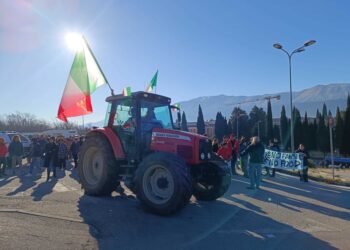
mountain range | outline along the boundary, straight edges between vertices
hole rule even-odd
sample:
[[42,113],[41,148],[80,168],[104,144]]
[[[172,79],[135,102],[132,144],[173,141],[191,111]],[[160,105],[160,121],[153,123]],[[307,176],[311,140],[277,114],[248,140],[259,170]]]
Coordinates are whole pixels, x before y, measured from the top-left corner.
[[[217,112],[220,111],[225,117],[229,118],[233,108],[237,106],[249,113],[254,105],[261,107],[266,111],[267,107],[267,97],[276,96],[280,96],[279,100],[275,99],[271,99],[273,118],[279,118],[282,106],[283,104],[286,108],[286,113],[289,118],[290,116],[290,97],[289,92],[283,92],[279,93],[275,93],[251,96],[233,96],[221,95],[200,97],[186,101],[180,102],[181,110],[186,113],[187,122],[193,122],[197,120],[198,112],[198,106],[201,105],[205,121],[206,120],[215,119]],[[298,108],[303,117],[305,112],[307,112],[309,117],[315,117],[318,108],[321,113],[324,102],[326,104],[328,109],[335,115],[338,105],[341,110],[345,111],[348,93],[350,93],[350,83],[332,83],[334,84],[319,85],[297,92],[293,92],[293,105]],[[103,126],[104,121],[98,121],[100,122],[91,123],[87,126]]]
[[[240,106],[239,107],[249,113],[254,105],[261,107],[266,111],[267,107],[267,97],[276,96],[280,96],[279,100],[275,99],[271,99],[273,118],[279,118],[282,106],[283,104],[286,108],[286,113],[289,118],[290,114],[290,96],[289,92],[283,92],[252,96],[233,96],[221,95],[200,97],[186,101],[180,102],[181,108],[186,114],[187,121],[189,122],[197,120],[198,112],[198,106],[201,105],[205,121],[206,120],[215,119],[217,112],[220,111],[224,116],[229,117],[234,107]],[[309,117],[315,117],[318,108],[321,112],[324,103],[326,104],[328,109],[335,115],[336,109],[339,105],[340,110],[345,110],[347,97],[350,92],[350,83],[332,83],[334,84],[319,85],[296,92],[293,92],[293,105],[300,110],[302,117],[306,111]]]

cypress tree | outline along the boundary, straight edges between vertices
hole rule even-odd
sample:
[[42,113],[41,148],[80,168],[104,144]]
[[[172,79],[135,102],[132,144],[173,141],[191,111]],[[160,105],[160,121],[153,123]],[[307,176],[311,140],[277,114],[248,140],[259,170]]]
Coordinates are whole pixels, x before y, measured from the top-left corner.
[[302,135],[304,142],[306,148],[309,149],[311,148],[310,141],[309,126],[308,121],[308,117],[307,112],[305,112],[303,124],[302,122]]
[[269,140],[273,139],[273,125],[272,112],[271,103],[269,99],[268,101],[267,111],[266,120],[266,139]]
[[342,140],[344,131],[344,121],[343,121],[339,107],[337,107],[337,110],[335,120],[335,148],[341,149],[340,148],[342,144]]
[[222,112],[217,112],[215,123],[215,137],[221,142],[225,133],[224,123],[224,119],[221,113]]
[[203,135],[205,134],[205,125],[202,109],[200,104],[198,109],[197,126],[197,133]]
[[327,128],[325,123],[324,116],[319,113],[318,112],[317,123],[317,130],[316,135],[317,139],[316,140],[318,148],[318,150],[322,151],[324,154],[328,151],[327,138],[329,135],[327,137]]
[[284,104],[282,107],[280,119],[280,124],[281,142],[283,149],[287,149],[288,147],[288,142],[290,137],[290,133],[288,129],[288,120],[286,116],[286,112]]
[[273,128],[273,138],[278,140],[279,144],[281,142],[280,135],[280,129],[278,125],[274,125]]
[[325,103],[323,104],[322,115],[324,119],[327,117],[327,107]]
[[343,132],[343,138],[342,142],[341,153],[346,155],[350,155],[350,96],[348,93],[347,103],[347,107],[345,113],[344,123]]
[[295,147],[298,147],[299,144],[304,144],[305,142],[303,138],[302,128],[301,117],[300,113],[298,109],[294,107],[293,109],[294,125],[294,133]]
[[187,121],[186,116],[184,110],[182,114],[181,125],[181,130],[184,131],[188,131]]

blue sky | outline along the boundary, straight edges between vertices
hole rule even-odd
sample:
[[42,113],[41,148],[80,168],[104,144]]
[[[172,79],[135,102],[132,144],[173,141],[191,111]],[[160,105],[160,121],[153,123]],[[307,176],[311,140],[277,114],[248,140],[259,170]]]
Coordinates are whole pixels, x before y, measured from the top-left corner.
[[[78,1],[74,0],[54,1],[32,0],[0,0],[0,84],[2,88],[0,102],[0,115],[17,111],[33,113],[38,117],[54,121],[62,94],[74,56],[65,44],[64,35],[70,31],[81,32],[86,37],[108,80],[118,94],[124,86],[131,86],[132,90],[143,90],[158,68],[159,72],[157,93],[169,96],[176,102],[203,96],[224,94],[229,95],[251,95],[289,91],[288,65],[286,55],[272,47],[272,43],[279,42],[288,50],[296,48],[309,39],[314,39],[318,42],[293,58],[293,89],[297,91],[317,84],[350,82],[350,35],[349,31],[350,17],[350,3],[346,1],[257,1],[161,0],[136,1],[130,0]],[[109,93],[107,86],[97,89],[93,96],[94,114],[85,117],[86,122],[100,120],[104,117],[106,106],[104,100]]]

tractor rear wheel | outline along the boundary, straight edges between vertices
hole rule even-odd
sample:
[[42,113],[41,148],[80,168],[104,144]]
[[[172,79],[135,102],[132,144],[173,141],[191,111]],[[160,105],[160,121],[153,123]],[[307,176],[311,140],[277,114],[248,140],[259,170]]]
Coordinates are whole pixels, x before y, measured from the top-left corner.
[[167,215],[175,213],[182,209],[189,201],[192,194],[191,175],[188,167],[184,161],[175,155],[169,153],[157,152],[159,153],[154,153],[146,157],[140,164],[136,172],[135,178],[136,192],[138,198],[145,209],[151,212],[161,215]]
[[108,141],[104,136],[100,135],[91,135],[93,136],[88,136],[86,140],[83,144],[80,153],[79,157],[78,172],[82,186],[86,194],[95,196],[110,195],[116,188],[118,184],[117,177],[117,164],[115,160],[111,146]]
[[230,169],[225,163],[217,162],[207,162],[209,163],[199,165],[192,168],[193,182],[193,194],[197,200],[210,201],[215,200],[225,194],[229,187],[231,182],[231,176]]

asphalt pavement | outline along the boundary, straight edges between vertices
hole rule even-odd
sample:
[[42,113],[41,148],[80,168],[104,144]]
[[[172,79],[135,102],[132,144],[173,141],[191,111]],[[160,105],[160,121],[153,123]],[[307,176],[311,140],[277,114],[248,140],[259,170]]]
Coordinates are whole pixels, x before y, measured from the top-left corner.
[[295,177],[279,173],[274,177],[265,178],[261,190],[247,190],[248,180],[242,176],[233,176],[230,189],[223,197],[213,202],[199,202],[192,198],[190,204],[178,214],[167,217],[158,216],[144,212],[138,201],[132,193],[127,192],[123,195],[115,193],[110,197],[93,197],[85,196],[79,185],[76,170],[58,170],[57,178],[45,183],[45,173],[40,171],[38,175],[30,177],[24,176],[27,170],[24,166],[15,176],[10,175],[5,178],[0,178],[0,249],[144,249],[231,249],[350,249],[350,188],[337,186],[311,181],[307,183],[301,182]]

